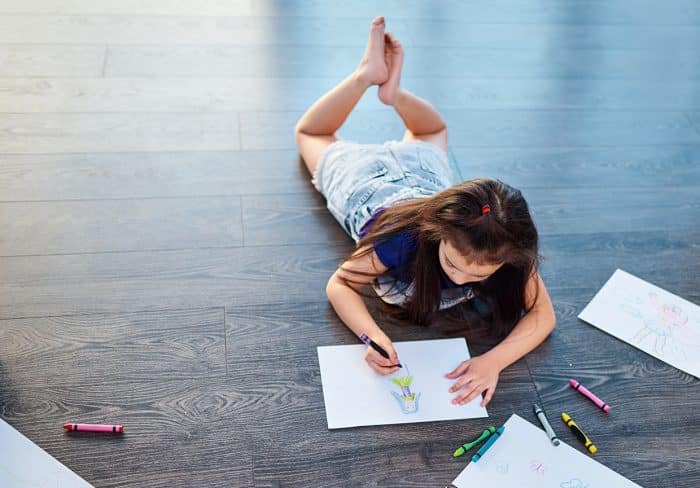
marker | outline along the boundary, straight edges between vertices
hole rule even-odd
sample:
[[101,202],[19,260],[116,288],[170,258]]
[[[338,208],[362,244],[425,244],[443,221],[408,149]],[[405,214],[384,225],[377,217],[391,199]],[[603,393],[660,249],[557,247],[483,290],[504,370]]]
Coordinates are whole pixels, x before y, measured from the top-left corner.
[[569,381],[570,386],[588,398],[593,402],[601,409],[606,413],[609,413],[611,407],[605,403],[598,397],[586,388],[579,382],[571,378]]
[[119,433],[123,433],[123,425],[90,424],[81,424],[67,423],[62,427],[70,431],[81,431],[98,432]]
[[458,457],[462,455],[486,439],[497,430],[494,426],[490,426],[486,429],[485,429],[481,435],[472,441],[461,446],[453,453],[453,457]]
[[[386,359],[389,359],[389,354],[378,344],[371,339],[364,333],[359,336],[359,337],[362,342],[371,347]],[[399,362],[399,364],[393,366],[396,366],[402,369],[402,366]]]
[[544,412],[537,404],[533,404],[533,410],[538,419],[544,428],[551,441],[553,445],[558,446],[560,443],[560,441],[554,432]]
[[472,462],[477,462],[496,441],[500,436],[503,432],[506,426],[501,426],[491,435],[487,441],[472,458]]
[[581,441],[591,454],[595,454],[597,452],[597,448],[582,430],[578,426],[568,414],[562,412],[562,419],[565,423],[572,431],[575,436]]

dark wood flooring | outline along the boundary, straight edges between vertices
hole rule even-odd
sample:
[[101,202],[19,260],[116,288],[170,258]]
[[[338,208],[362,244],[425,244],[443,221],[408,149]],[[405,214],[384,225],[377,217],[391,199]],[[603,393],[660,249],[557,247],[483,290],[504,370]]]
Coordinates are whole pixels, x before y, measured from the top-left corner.
[[[617,267],[700,304],[700,4],[695,0],[575,0],[324,2],[163,0],[140,2],[23,0],[0,5],[0,416],[95,486],[307,487],[312,486],[445,486],[465,465],[450,454],[467,437],[516,413],[534,422],[530,405],[539,401],[553,419],[565,409],[582,425],[601,448],[595,459],[647,488],[700,486],[700,388],[697,380],[579,321],[576,316]],[[548,341],[503,372],[487,419],[328,431],[326,424],[315,346],[357,343],[328,305],[324,291],[326,280],[352,246],[311,186],[294,146],[293,127],[301,112],[357,65],[371,17],[382,14],[406,48],[404,86],[437,104],[451,129],[451,159],[460,177],[495,176],[523,190],[542,235],[543,274],[556,307],[559,325]],[[344,129],[343,136],[371,143],[401,137],[401,121],[369,91]],[[394,340],[466,336],[475,355],[494,343],[467,318],[444,317],[430,330],[381,319]],[[60,426],[66,421],[124,423],[125,436],[67,435]],[[566,385],[575,376],[614,406],[607,417]],[[567,429],[557,428],[562,439],[583,450]]]

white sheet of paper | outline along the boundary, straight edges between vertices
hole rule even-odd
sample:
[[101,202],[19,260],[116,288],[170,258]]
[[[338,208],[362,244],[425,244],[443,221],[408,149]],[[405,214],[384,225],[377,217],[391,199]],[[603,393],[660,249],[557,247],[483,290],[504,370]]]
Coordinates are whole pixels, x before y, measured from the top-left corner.
[[600,329],[685,372],[700,379],[700,307],[630,274],[618,269],[577,317]]
[[93,487],[4,421],[0,419],[0,486],[4,488],[24,488],[28,487],[37,488],[49,487],[54,488],[86,488]]
[[[465,338],[398,342],[393,343],[404,368],[394,375],[381,376],[369,368],[364,359],[366,345],[328,346],[317,347],[327,419],[329,429],[362,426],[475,418],[488,416],[485,408],[480,407],[481,395],[467,405],[460,406],[450,403],[456,394],[447,391],[455,380],[449,380],[443,376],[470,357]],[[408,374],[413,378],[406,390],[392,382],[391,378],[405,378]]]
[[[505,424],[504,432],[477,462],[470,462],[453,482],[457,488],[471,488],[479,486],[489,486],[521,488],[614,488],[641,487],[574,448],[562,442],[557,446],[552,445],[545,432],[514,413]],[[557,429],[554,418],[548,418],[555,430]],[[560,420],[558,429],[566,428]]]

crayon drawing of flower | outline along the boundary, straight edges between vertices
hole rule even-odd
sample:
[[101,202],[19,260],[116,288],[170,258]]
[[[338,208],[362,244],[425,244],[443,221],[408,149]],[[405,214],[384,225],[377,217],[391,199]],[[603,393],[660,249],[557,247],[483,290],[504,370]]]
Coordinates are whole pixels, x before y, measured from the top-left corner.
[[[395,398],[399,405],[402,413],[407,414],[416,413],[419,409],[420,393],[412,392],[410,386],[413,381],[413,376],[407,374],[406,376],[396,377],[390,378],[390,381],[396,385],[401,389],[401,392],[391,391],[392,396]],[[408,367],[404,364],[405,369],[408,373]]]

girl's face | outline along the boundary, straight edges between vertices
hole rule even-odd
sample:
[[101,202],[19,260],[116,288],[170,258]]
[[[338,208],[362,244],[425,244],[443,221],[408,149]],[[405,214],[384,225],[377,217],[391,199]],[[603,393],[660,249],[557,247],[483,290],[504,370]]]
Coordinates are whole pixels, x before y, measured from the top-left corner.
[[448,241],[443,240],[440,243],[438,251],[441,265],[444,272],[450,279],[454,283],[460,285],[470,282],[482,281],[488,278],[500,268],[503,263],[495,264],[477,264],[466,260],[457,249],[452,246]]

